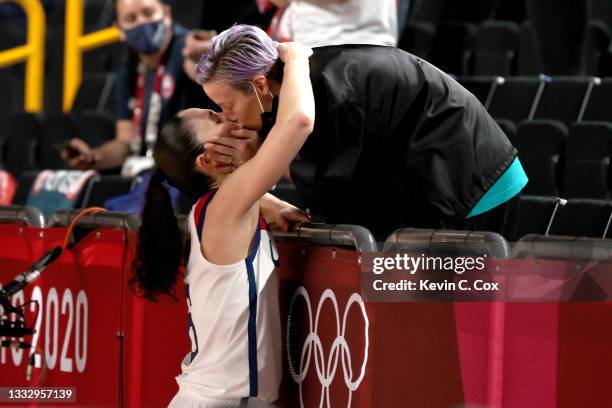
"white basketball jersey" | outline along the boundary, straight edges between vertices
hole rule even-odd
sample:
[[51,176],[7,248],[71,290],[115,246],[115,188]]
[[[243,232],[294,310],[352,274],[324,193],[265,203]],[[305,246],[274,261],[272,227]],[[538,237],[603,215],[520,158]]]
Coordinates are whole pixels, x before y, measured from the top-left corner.
[[176,377],[180,390],[187,394],[200,396],[206,398],[237,399],[256,396],[265,402],[271,402],[277,399],[282,372],[282,352],[278,290],[278,278],[275,267],[278,262],[278,254],[274,243],[267,231],[262,218],[257,229],[250,254],[245,260],[231,265],[216,265],[209,262],[203,257],[201,250],[201,232],[206,208],[213,194],[208,194],[195,204],[188,218],[188,227],[191,238],[191,251],[185,274],[185,286],[187,302],[189,308],[188,327],[192,348],[181,363],[182,373]]

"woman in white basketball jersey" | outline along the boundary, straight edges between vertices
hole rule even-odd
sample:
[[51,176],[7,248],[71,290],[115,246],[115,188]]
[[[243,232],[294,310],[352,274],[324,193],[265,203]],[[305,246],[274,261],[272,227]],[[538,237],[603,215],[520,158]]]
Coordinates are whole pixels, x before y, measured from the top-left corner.
[[279,179],[312,131],[314,124],[314,97],[310,83],[308,58],[312,51],[296,44],[281,44],[274,51],[285,62],[284,75],[276,124],[253,158],[243,164],[231,174],[221,171],[207,157],[204,146],[215,127],[223,126],[223,117],[211,111],[195,109],[184,111],[169,121],[160,134],[154,152],[157,169],[147,192],[132,283],[149,298],[172,291],[185,250],[184,245],[164,182],[172,184],[184,192],[201,197],[188,216],[188,228],[191,239],[189,258],[185,274],[185,288],[189,311],[188,322],[192,348],[181,364],[183,372],[176,378],[180,389],[170,403],[170,407],[238,407],[249,397],[257,397],[267,404],[277,399],[282,370],[282,358],[278,301],[278,279],[274,271],[278,257],[259,210],[260,200]]

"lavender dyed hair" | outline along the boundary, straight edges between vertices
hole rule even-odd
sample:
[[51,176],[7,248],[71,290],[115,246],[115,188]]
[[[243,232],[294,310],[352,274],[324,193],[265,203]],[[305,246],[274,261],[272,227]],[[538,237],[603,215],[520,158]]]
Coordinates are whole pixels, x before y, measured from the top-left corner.
[[235,25],[213,38],[211,47],[201,56],[196,69],[196,79],[199,85],[211,80],[223,80],[236,89],[246,92],[250,92],[252,80],[259,75],[268,76],[279,57],[276,44],[265,32],[256,26],[246,25]]

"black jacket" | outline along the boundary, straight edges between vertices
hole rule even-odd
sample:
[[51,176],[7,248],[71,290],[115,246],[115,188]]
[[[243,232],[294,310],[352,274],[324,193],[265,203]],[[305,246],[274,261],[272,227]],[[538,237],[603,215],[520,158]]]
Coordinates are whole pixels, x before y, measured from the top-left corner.
[[314,131],[291,166],[292,179],[304,201],[315,212],[323,215],[326,222],[364,225],[378,235],[389,232],[400,226],[431,228],[458,228],[471,209],[513,161],[517,152],[500,128],[476,98],[449,76],[424,60],[395,48],[363,45],[317,47],[310,59],[311,79],[315,95],[316,113]]

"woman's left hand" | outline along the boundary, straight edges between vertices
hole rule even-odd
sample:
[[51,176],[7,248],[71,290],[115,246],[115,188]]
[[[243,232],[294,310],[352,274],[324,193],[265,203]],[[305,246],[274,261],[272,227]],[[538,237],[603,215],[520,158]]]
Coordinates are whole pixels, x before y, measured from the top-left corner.
[[285,63],[291,60],[296,59],[303,58],[307,59],[309,57],[313,54],[313,50],[305,45],[300,44],[296,42],[287,42],[278,44],[277,49],[279,53],[279,58]]
[[279,199],[268,193],[260,200],[260,210],[267,224],[273,229],[281,230],[287,232],[297,226],[311,221],[311,217],[304,211],[286,202]]

